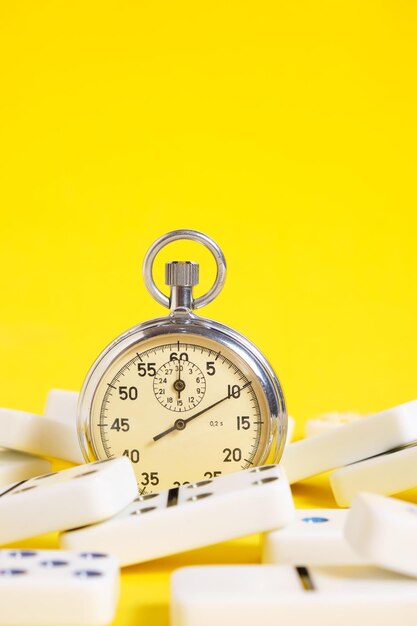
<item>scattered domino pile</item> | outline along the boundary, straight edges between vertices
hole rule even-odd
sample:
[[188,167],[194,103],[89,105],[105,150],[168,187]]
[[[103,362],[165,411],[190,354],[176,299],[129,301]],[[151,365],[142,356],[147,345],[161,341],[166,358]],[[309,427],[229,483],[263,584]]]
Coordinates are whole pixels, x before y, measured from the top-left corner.
[[[389,496],[417,485],[417,400],[365,418],[354,414],[316,418],[305,439],[287,444],[281,464],[257,467],[161,492],[139,495],[134,470],[127,457],[83,464],[75,428],[76,392],[52,391],[43,416],[0,408],[0,603],[0,626],[105,626],[113,621],[118,600],[119,568],[148,561],[255,533],[263,533],[261,565],[188,566],[173,572],[171,583],[171,626],[252,625],[259,622],[266,626],[302,626],[308,621],[323,626],[374,623],[384,626],[396,620],[405,626],[417,624],[417,506]],[[344,509],[295,509],[290,484],[328,471],[335,500]],[[58,532],[61,550],[16,549],[12,544],[48,532]],[[74,467],[52,473],[49,455],[73,462]]]
[[355,495],[362,491],[368,491],[382,495],[391,495],[417,486],[417,399],[362,419],[353,419],[342,425],[328,429],[324,432],[287,445],[282,460],[290,484],[331,470],[330,482],[337,504],[342,507],[349,507]]

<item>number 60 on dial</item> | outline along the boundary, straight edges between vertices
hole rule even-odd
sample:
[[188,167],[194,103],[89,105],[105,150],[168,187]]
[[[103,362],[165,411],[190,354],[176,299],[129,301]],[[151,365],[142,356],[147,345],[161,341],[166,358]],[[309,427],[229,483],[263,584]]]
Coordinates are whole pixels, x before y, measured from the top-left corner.
[[[97,359],[89,371],[81,392],[78,413],[79,436],[85,458],[90,461],[125,455],[134,464],[140,491],[145,494],[183,484],[209,480],[219,475],[262,464],[277,462],[281,456],[286,437],[287,419],[283,394],[276,375],[260,351],[242,335],[225,325],[198,316],[192,311],[211,301],[220,291],[224,283],[226,267],[222,252],[215,242],[201,232],[183,230],[171,232],[157,240],[149,250],[144,260],[144,278],[151,295],[159,302],[170,309],[170,314],[135,326],[112,342]],[[214,255],[217,265],[217,278],[208,294],[194,300],[192,287],[198,283],[198,264],[189,261],[167,263],[165,280],[171,289],[169,298],[159,291],[153,280],[152,269],[155,257],[163,246],[176,239],[190,239],[205,244]]]

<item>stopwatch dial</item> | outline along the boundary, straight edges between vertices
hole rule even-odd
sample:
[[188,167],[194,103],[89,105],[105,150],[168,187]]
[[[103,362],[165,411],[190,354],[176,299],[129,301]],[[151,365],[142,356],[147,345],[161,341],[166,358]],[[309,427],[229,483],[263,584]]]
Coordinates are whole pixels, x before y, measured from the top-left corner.
[[261,384],[254,372],[238,353],[212,340],[189,334],[184,342],[184,335],[160,336],[140,342],[120,354],[109,366],[96,388],[90,415],[90,439],[97,458],[127,456],[133,463],[141,493],[148,493],[248,468],[263,462],[270,442],[270,420],[267,401]]
[[191,361],[188,361],[175,359],[166,363],[160,367],[153,381],[153,388],[155,396],[162,406],[172,411],[184,412],[194,408],[200,403],[204,396],[206,387],[206,381],[204,376],[199,367]]

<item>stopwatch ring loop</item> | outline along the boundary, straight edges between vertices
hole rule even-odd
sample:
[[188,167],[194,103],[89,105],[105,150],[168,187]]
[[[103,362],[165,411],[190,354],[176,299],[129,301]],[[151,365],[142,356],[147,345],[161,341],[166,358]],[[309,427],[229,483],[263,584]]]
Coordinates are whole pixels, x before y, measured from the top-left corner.
[[179,229],[167,233],[158,238],[151,246],[146,254],[143,264],[143,277],[147,288],[152,297],[159,303],[166,308],[170,308],[170,299],[157,287],[153,278],[153,264],[156,257],[160,250],[168,244],[174,241],[181,240],[190,240],[200,243],[210,250],[215,260],[217,268],[217,272],[215,280],[212,286],[207,293],[195,299],[193,305],[193,309],[198,309],[210,303],[220,292],[224,285],[226,274],[226,262],[222,251],[215,241],[206,235],[198,231],[185,229]]

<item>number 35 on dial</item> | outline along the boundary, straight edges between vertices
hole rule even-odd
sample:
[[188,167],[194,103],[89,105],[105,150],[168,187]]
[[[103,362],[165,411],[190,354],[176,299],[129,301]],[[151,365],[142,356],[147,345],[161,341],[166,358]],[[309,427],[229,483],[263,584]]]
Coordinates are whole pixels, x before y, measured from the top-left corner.
[[145,493],[215,477],[222,474],[248,468],[263,461],[271,434],[269,416],[260,382],[244,360],[225,346],[220,350],[208,340],[202,341],[201,337],[188,338],[169,336],[169,342],[153,341],[137,350],[135,346],[121,355],[109,367],[97,387],[92,404],[92,439],[98,458],[126,455],[135,466],[140,492]]
[[[193,311],[212,301],[224,285],[226,269],[225,259],[219,246],[206,235],[190,230],[180,230],[163,235],[149,249],[144,259],[143,273],[148,291],[162,305],[170,309],[169,315],[138,324],[115,339],[99,356],[90,368],[81,391],[78,412],[78,433],[84,456],[88,461],[123,456],[129,458],[135,469],[140,492],[144,494],[184,484],[210,480],[217,476],[262,464],[279,462],[285,442],[287,421],[284,398],[280,384],[271,366],[257,347],[235,330],[213,320],[197,316]],[[186,239],[202,244],[211,251],[217,266],[216,279],[210,291],[194,299],[193,288],[199,283],[199,265],[191,261],[173,261],[166,264],[166,284],[170,286],[169,298],[160,291],[153,280],[153,262],[162,247],[179,239]]]

